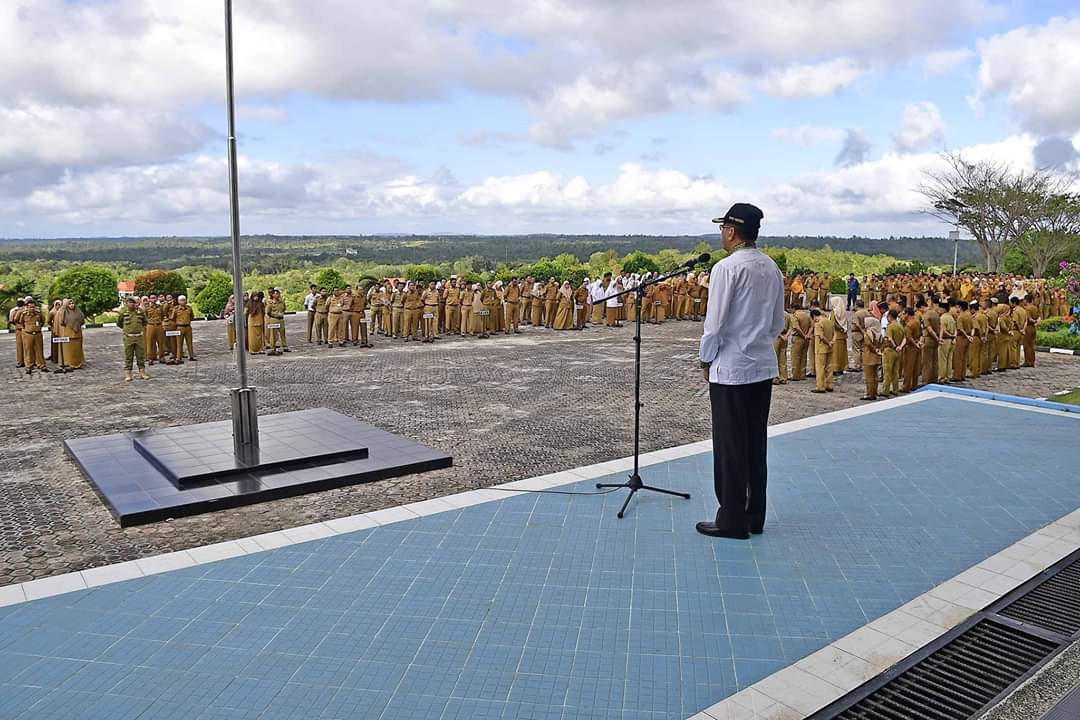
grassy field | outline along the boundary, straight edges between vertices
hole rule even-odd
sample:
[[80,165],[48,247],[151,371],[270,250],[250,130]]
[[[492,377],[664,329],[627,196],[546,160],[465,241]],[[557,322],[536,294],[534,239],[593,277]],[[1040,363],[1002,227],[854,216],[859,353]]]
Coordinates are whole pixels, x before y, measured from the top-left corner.
[[1076,405],[1080,405],[1080,389],[1078,389],[1062,395],[1056,395],[1049,398],[1051,401],[1061,403]]

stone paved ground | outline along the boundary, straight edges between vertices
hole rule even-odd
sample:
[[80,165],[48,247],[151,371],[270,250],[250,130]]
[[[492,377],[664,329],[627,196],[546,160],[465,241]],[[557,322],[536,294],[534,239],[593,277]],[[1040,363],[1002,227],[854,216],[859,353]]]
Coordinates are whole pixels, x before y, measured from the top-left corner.
[[[0,447],[0,585],[211,543],[382,508],[626,456],[632,453],[632,330],[597,328],[578,333],[525,329],[521,335],[484,341],[444,339],[432,346],[391,343],[377,337],[375,350],[330,349],[301,342],[303,317],[288,318],[294,353],[277,358],[257,357],[248,363],[262,414],[325,406],[454,454],[454,468],[134,528],[120,529],[60,446],[63,439],[131,430],[228,419],[228,390],[236,376],[220,322],[196,325],[197,363],[151,369],[153,381],[122,383],[118,330],[92,330],[87,332],[88,369],[71,374],[27,376],[9,364],[0,377],[0,430],[11,440]],[[648,327],[643,345],[643,452],[709,437],[707,391],[695,361],[699,324],[670,322],[659,328]],[[1034,397],[1080,386],[1080,359],[1039,354],[1039,366],[977,381],[970,387]],[[855,405],[862,392],[861,377],[848,376],[831,395],[810,394],[808,382],[777,388],[770,420],[774,424]],[[0,357],[13,358],[12,338],[0,336]]]

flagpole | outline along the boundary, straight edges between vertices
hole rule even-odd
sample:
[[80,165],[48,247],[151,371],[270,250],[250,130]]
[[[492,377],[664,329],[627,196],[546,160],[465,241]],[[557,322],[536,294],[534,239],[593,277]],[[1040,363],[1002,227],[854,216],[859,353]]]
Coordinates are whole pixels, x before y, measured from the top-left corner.
[[237,340],[235,347],[239,387],[232,390],[232,411],[234,450],[238,458],[248,458],[253,452],[257,453],[259,441],[255,389],[248,386],[247,357],[242,269],[240,250],[240,233],[236,133],[235,126],[232,15],[232,0],[224,0],[225,14],[226,86],[228,136],[227,140],[229,183],[230,224],[234,305],[235,311],[232,319]]

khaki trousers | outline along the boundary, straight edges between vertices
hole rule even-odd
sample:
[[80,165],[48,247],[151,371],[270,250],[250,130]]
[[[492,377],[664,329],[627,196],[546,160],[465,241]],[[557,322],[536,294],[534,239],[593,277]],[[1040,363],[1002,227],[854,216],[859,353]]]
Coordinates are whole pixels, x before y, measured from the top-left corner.
[[804,338],[796,333],[792,338],[791,345],[792,380],[802,380],[805,378],[807,358],[808,343]]
[[878,363],[866,364],[863,367],[864,380],[866,391],[866,396],[872,399],[876,399],[878,390]]
[[832,352],[827,349],[823,352],[819,352],[815,353],[815,378],[817,390],[827,390],[833,388],[833,369],[831,365]]
[[948,381],[953,368],[954,354],[954,341],[950,339],[941,341],[938,348],[937,371],[936,382]]
[[884,385],[883,392],[886,396],[891,395],[899,394],[900,388],[899,380],[900,360],[900,354],[894,349],[888,348],[883,351],[883,381]]
[[778,338],[774,341],[774,347],[777,358],[778,373],[777,377],[782,382],[786,382],[788,378],[788,343],[786,339]]

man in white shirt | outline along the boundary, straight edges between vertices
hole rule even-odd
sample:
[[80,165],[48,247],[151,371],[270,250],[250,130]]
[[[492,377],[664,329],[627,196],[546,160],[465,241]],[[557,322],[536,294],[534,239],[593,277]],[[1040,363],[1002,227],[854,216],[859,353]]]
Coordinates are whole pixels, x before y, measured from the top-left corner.
[[766,506],[767,462],[767,429],[773,377],[776,373],[776,359],[773,342],[784,328],[784,290],[782,273],[772,259],[755,248],[763,213],[757,206],[738,202],[722,217],[713,221],[719,223],[726,257],[714,265],[709,277],[709,299],[699,354],[705,378],[709,382],[712,413],[714,487],[720,506],[714,522],[699,522],[696,530],[708,536],[741,539],[763,532]]
[[316,285],[312,283],[309,287],[309,293],[305,296],[304,305],[307,311],[307,339],[308,343],[312,343],[312,332],[315,324],[316,316],[316,310],[315,306],[318,295]]

